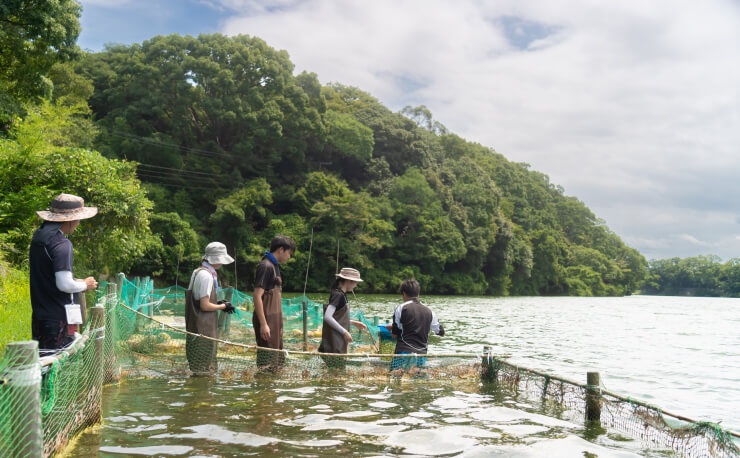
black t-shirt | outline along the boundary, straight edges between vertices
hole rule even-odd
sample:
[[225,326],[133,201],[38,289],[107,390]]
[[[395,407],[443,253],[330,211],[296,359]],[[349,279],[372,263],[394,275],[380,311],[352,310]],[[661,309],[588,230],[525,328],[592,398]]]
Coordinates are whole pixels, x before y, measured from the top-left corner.
[[398,337],[395,349],[395,353],[414,353],[427,354],[427,348],[428,338],[434,316],[431,309],[416,300],[411,300],[398,306],[394,312],[392,327],[392,333]]
[[274,288],[276,284],[280,284],[279,278],[281,274],[279,266],[272,263],[269,259],[265,257],[257,267],[255,275],[255,288],[261,288],[268,291]]
[[327,304],[335,306],[336,311],[338,311],[345,307],[348,301],[347,300],[345,293],[338,289],[335,289],[330,292],[329,302]]
[[30,277],[30,288],[33,319],[40,320],[66,321],[65,305],[77,300],[77,294],[72,294],[60,291],[56,285],[55,273],[61,271],[72,271],[73,261],[73,253],[72,244],[59,229],[61,223],[45,222],[33,235],[29,251]]

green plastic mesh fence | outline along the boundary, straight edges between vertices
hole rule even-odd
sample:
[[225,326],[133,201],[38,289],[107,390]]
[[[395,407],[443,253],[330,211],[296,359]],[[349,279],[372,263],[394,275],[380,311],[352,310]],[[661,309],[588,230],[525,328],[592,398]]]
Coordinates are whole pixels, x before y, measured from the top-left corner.
[[594,407],[600,414],[597,422],[590,422],[589,427],[619,431],[630,437],[641,440],[648,448],[673,449],[679,456],[694,457],[739,457],[740,453],[732,433],[721,429],[716,423],[696,422],[666,412],[659,408],[607,391],[601,386],[589,386],[514,365],[490,355],[483,362],[482,378],[531,400],[539,400],[546,409],[556,415],[565,415],[574,418],[588,419],[588,408],[590,396]]
[[102,366],[103,350],[104,312],[102,308],[94,307],[84,330],[68,347],[53,356],[38,357],[38,342],[19,342],[8,346],[11,357],[6,356],[0,364],[0,447],[0,457],[52,455],[63,450],[69,441],[85,428],[99,422],[103,376]]
[[206,375],[228,379],[250,380],[256,377],[315,380],[344,378],[357,379],[401,380],[405,383],[422,383],[426,380],[454,384],[456,389],[478,391],[481,381],[538,401],[553,415],[585,419],[594,412],[586,412],[595,406],[600,414],[598,423],[589,422],[587,427],[610,428],[643,441],[647,447],[671,448],[680,456],[703,457],[736,457],[740,455],[732,433],[723,430],[715,424],[693,422],[667,413],[658,408],[610,393],[599,386],[588,386],[510,364],[487,353],[465,354],[393,355],[394,344],[377,322],[353,310],[352,319],[364,322],[368,330],[352,333],[353,341],[347,354],[325,354],[316,352],[321,339],[322,306],[304,296],[283,300],[284,350],[256,347],[252,322],[252,300],[250,296],[232,288],[219,289],[219,299],[228,300],[238,308],[234,314],[217,313],[214,336],[186,332],[184,289],[180,287],[155,289],[151,280],[137,278],[131,281],[120,275],[117,283],[100,283],[96,301],[83,332],[70,347],[56,355],[39,359],[36,341],[9,344],[5,357],[0,363],[0,456],[49,456],[61,451],[78,432],[100,420],[102,385],[131,377],[154,377],[164,375]]
[[352,310],[351,318],[365,324],[368,329],[360,331],[353,327],[353,342],[349,345],[348,354],[329,354],[316,352],[322,339],[323,306],[304,296],[283,300],[283,338],[284,348],[280,350],[256,347],[252,320],[252,297],[230,288],[219,290],[219,299],[229,300],[238,309],[232,314],[218,313],[217,336],[206,336],[186,332],[184,307],[184,292],[183,288],[151,289],[146,293],[142,293],[148,286],[147,280],[131,282],[125,279],[118,288],[123,303],[115,304],[115,297],[101,298],[101,302],[111,305],[107,338],[114,342],[116,364],[127,376],[160,373],[193,373],[197,375],[217,375],[221,377],[249,379],[260,373],[278,374],[280,378],[293,379],[332,377],[386,377],[395,373],[422,374],[426,377],[440,375],[445,378],[453,374],[457,377],[478,380],[480,369],[480,354],[429,355],[425,358],[408,355],[391,356],[395,344],[382,336],[378,323],[366,317],[358,310]]

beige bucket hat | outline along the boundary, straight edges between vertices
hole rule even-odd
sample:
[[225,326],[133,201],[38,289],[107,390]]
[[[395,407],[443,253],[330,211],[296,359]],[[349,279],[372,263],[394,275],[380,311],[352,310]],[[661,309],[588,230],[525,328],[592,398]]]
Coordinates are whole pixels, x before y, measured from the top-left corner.
[[44,221],[60,222],[80,220],[89,218],[97,214],[97,207],[85,207],[84,200],[80,197],[74,195],[62,193],[54,198],[49,208],[43,211],[36,212]]
[[212,242],[207,245],[205,249],[205,253],[203,258],[210,264],[229,264],[235,261],[233,258],[227,254],[226,246],[222,243],[218,242]]
[[357,269],[344,267],[340,271],[339,273],[335,275],[336,277],[357,282],[364,282],[360,277],[360,273]]

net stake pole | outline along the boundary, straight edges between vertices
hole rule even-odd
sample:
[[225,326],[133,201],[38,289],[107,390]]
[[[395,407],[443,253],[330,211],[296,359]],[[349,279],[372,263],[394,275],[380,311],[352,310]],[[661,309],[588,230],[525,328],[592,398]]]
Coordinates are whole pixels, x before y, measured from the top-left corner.
[[601,407],[600,376],[599,372],[587,372],[586,401],[586,421],[590,423],[593,422],[600,422]]
[[102,420],[102,388],[105,375],[104,362],[104,350],[105,328],[106,319],[104,306],[96,306],[91,308],[90,324],[91,332],[95,333],[90,335],[94,339],[94,355],[90,370],[92,371],[90,383],[90,393],[94,395],[93,402],[85,408],[90,409],[91,421],[97,423]]
[[304,296],[302,303],[303,329],[303,351],[308,351],[307,328],[307,303]]
[[307,313],[307,301],[306,292],[307,282],[310,266],[313,238],[313,228],[312,226],[311,231],[308,258],[307,263],[305,280],[304,281],[303,296],[302,300],[303,342],[303,351],[308,351],[307,321],[308,320]]
[[103,364],[104,365],[103,382],[105,384],[111,383],[117,379],[119,374],[119,369],[116,351],[116,340],[120,338],[117,320],[116,310],[121,294],[119,285],[123,285],[123,281],[119,276],[118,283],[108,283],[104,304],[107,311],[105,315],[106,331],[104,341]]
[[80,307],[82,321],[83,325],[80,326],[80,334],[84,326],[88,324],[87,319],[87,311],[86,292],[84,291],[78,293],[78,299]]
[[39,363],[38,342],[33,340],[30,341],[12,342],[7,345],[4,360],[10,362],[0,375],[5,382],[4,393],[7,399],[12,399],[16,409],[11,422],[10,415],[2,419],[3,426],[0,430],[0,452],[2,456],[19,457],[32,457],[44,455],[44,447],[41,402],[41,376]]

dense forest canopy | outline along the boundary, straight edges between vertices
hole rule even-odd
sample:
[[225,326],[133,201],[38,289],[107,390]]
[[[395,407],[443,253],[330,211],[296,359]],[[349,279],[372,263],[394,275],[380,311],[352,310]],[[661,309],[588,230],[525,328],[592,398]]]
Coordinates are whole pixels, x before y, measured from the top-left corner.
[[313,257],[307,289],[326,289],[338,264],[355,266],[363,272],[365,291],[392,291],[404,276],[418,276],[428,292],[483,294],[574,294],[619,295],[634,292],[648,270],[645,259],[619,239],[580,202],[549,182],[548,177],[447,131],[425,107],[410,107],[396,114],[361,89],[335,84],[322,86],[313,73],[296,75],[286,52],[274,50],[258,37],[207,35],[197,37],[157,36],[141,44],[108,47],[105,51],[88,55],[76,65],[77,73],[92,82],[94,90],[89,102],[100,132],[94,147],[109,159],[137,162],[137,173],[154,204],[152,230],[163,242],[127,267],[131,273],[155,275],[166,282],[185,275],[199,255],[198,247],[179,246],[183,237],[168,233],[173,229],[194,231],[189,240],[221,240],[236,254],[238,283],[249,284],[252,269],[272,236],[279,231],[295,238],[300,248],[293,262],[286,267],[287,289],[301,289],[310,245]]
[[[274,234],[291,235],[299,245],[293,261],[284,267],[287,290],[318,291],[326,290],[339,266],[354,266],[362,271],[364,292],[394,292],[403,277],[417,276],[425,293],[513,295],[621,295],[636,292],[646,279],[657,282],[642,254],[627,246],[581,202],[526,164],[511,162],[491,148],[468,141],[448,131],[426,107],[408,107],[394,113],[361,89],[336,83],[323,86],[313,73],[296,74],[286,51],[277,51],[256,36],[157,36],[140,44],[108,46],[103,52],[74,55],[78,23],[72,22],[64,34],[56,34],[49,65],[12,69],[0,75],[5,124],[0,142],[0,241],[8,261],[23,265],[30,236],[37,222],[34,211],[45,207],[53,195],[62,191],[76,193],[101,210],[75,234],[78,265],[87,272],[150,275],[163,284],[184,283],[202,255],[202,247],[212,239],[224,242],[237,261],[221,273],[224,283],[251,289],[253,270]],[[48,81],[50,90],[41,93],[19,88],[18,72],[32,73],[37,81]],[[75,13],[65,1],[56,3],[69,10],[58,18],[61,28]],[[5,35],[0,35],[2,50],[23,49]]]
[[650,261],[650,274],[641,291],[645,294],[678,295],[713,296],[740,297],[740,259],[735,258],[723,263],[718,256],[698,256],[681,259],[674,258],[655,260]]

